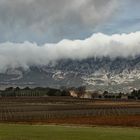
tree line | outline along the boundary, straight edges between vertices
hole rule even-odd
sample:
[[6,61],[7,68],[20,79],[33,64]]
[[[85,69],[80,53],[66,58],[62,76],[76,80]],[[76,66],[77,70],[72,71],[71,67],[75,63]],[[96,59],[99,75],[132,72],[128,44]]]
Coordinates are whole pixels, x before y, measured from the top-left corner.
[[8,88],[4,89],[6,90],[1,90],[0,92],[0,96],[3,97],[9,97],[10,95],[10,97],[14,96],[12,97],[17,96],[69,96],[69,93],[67,89],[60,89],[50,88],[46,87],[48,88],[40,87],[32,88],[26,87],[22,89],[18,87],[14,88],[15,87],[10,87]]
[[[75,91],[75,94],[76,92],[78,98],[82,97],[82,95],[87,94],[86,87],[84,86],[80,86],[82,87],[76,87],[78,88],[73,87],[69,88],[64,87],[60,87],[60,89],[51,88],[47,87],[39,87],[33,88],[27,87],[23,88],[15,87],[17,88],[11,87],[9,87],[4,90],[1,90],[0,92],[0,96],[2,97],[6,97],[27,96],[70,96],[70,91]],[[97,91],[95,92],[96,91],[91,92],[91,98],[96,98],[113,99],[121,99],[125,97],[125,98],[130,99],[140,99],[140,90],[134,90],[127,93],[122,93],[124,92],[117,93],[113,93],[106,91],[105,91],[101,93]]]

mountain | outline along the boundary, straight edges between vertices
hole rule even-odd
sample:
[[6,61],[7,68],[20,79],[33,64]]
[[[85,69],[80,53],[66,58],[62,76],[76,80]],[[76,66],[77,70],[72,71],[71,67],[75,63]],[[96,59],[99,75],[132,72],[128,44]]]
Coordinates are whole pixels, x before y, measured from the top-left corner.
[[8,86],[32,86],[30,87],[42,86],[53,87],[58,88],[62,86],[69,87],[73,87],[81,86],[83,85],[87,87],[87,89],[99,90],[107,90],[115,92],[128,91],[134,88],[139,88],[140,82],[140,56],[136,56],[138,57],[120,58],[122,57],[114,58],[105,57],[99,58],[92,58],[81,60],[74,60],[66,59],[57,61],[55,64],[50,64],[46,66],[33,66],[29,68],[31,69],[25,70],[21,69],[23,68],[13,69],[9,69],[4,73],[0,73],[0,83],[1,87]]

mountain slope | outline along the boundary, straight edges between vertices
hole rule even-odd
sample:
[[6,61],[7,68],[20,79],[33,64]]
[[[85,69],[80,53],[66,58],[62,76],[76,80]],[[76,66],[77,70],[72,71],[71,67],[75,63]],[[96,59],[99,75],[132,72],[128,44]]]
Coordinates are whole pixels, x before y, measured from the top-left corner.
[[7,73],[1,73],[0,76],[0,85],[5,85],[26,86],[44,86],[55,87],[59,88],[60,86],[64,86],[68,87],[85,85],[88,89],[101,90],[120,91],[127,91],[131,89],[132,88],[139,88],[140,78],[140,57],[138,56],[134,58],[130,57],[130,58],[119,58],[112,59],[108,57],[98,58],[91,58],[83,60],[73,60],[67,59],[59,61],[54,64],[51,64],[47,66],[39,67],[33,66],[29,69],[25,71],[20,68],[15,70],[10,69],[5,72]]

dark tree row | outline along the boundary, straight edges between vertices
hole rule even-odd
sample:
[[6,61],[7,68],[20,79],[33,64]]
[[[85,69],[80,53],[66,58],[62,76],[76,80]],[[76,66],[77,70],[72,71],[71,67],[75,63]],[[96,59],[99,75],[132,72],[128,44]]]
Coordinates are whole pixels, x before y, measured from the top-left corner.
[[120,93],[122,92],[118,93],[113,94],[115,93],[109,93],[108,91],[104,91],[103,96],[104,98],[108,98],[115,99],[113,98],[120,99],[126,97],[128,99],[140,99],[140,90],[134,90],[130,92],[125,94],[126,93]]
[[13,87],[9,87],[2,91],[0,91],[0,96],[4,97],[11,96],[9,97],[16,96],[69,96],[69,92],[65,89],[61,90],[59,89],[49,88],[45,88],[41,87],[31,88],[27,87],[22,89],[18,87],[14,88]]

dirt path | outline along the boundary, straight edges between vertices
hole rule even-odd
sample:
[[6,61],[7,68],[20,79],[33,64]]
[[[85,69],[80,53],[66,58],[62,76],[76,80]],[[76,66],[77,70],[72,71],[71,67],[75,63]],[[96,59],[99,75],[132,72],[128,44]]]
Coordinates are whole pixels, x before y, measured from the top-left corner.
[[80,125],[78,124],[85,125],[97,125],[112,126],[133,126],[140,127],[140,115],[132,115],[128,116],[104,116],[100,117],[102,116],[94,117],[77,117],[73,118],[57,119],[49,119],[49,120],[45,122],[47,123],[52,124],[76,124]]

